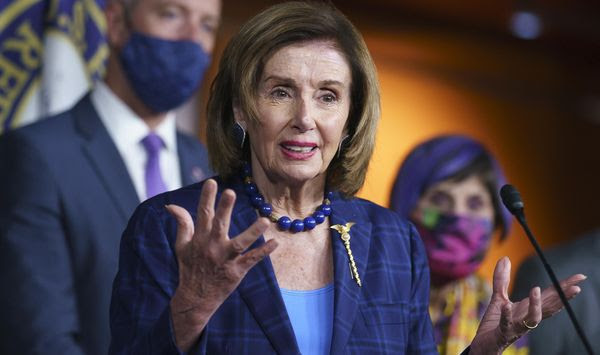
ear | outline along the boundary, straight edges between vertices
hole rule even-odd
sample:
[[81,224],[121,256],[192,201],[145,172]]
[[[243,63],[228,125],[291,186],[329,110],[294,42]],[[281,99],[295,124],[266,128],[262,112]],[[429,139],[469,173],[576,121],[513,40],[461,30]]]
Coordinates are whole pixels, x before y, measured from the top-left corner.
[[105,12],[107,27],[107,39],[108,43],[111,48],[122,48],[125,44],[130,34],[129,27],[128,29],[126,14],[124,6],[120,1],[109,1],[106,7]]

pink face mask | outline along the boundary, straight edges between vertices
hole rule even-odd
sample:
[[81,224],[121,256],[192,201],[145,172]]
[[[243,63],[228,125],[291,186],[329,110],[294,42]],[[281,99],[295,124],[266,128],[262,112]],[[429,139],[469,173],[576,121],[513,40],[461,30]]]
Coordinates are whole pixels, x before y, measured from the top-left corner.
[[478,269],[487,251],[493,230],[492,221],[486,219],[444,214],[438,212],[434,210],[426,210],[422,215],[420,220],[414,221],[424,243],[428,257],[433,282],[438,284],[462,278],[472,274]]

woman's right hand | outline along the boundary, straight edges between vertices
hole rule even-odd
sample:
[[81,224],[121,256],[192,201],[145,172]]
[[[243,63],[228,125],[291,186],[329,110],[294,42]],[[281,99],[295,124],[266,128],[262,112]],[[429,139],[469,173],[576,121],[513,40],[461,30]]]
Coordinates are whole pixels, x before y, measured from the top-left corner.
[[228,235],[231,216],[236,196],[232,190],[225,190],[222,194],[216,210],[214,208],[217,191],[217,182],[211,178],[204,183],[199,200],[195,225],[188,211],[176,205],[169,205],[165,207],[177,222],[177,236],[175,248],[179,269],[179,283],[170,304],[176,344],[184,352],[188,351],[197,340],[212,315],[239,284],[248,271],[277,247],[275,240],[271,240],[261,246],[244,253],[267,229],[270,222],[265,218],[259,218],[246,230],[231,240]]

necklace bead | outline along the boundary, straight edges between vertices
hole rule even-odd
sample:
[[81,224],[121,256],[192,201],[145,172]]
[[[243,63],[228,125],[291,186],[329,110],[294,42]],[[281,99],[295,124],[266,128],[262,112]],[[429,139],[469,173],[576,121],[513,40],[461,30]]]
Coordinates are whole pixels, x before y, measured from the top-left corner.
[[282,216],[277,220],[277,224],[280,229],[286,231],[284,230],[289,230],[292,224],[292,220],[288,217],[286,216]]
[[315,211],[312,215],[302,219],[297,219],[293,220],[287,216],[280,216],[278,217],[273,214],[273,208],[264,198],[260,193],[256,185],[251,178],[251,172],[249,167],[246,163],[242,170],[244,185],[244,190],[249,197],[251,205],[256,209],[261,216],[269,218],[272,222],[276,223],[279,229],[283,231],[288,231],[295,233],[314,229],[316,226],[324,222],[327,217],[331,214],[332,210],[330,201],[333,195],[330,191],[326,193],[323,202]]

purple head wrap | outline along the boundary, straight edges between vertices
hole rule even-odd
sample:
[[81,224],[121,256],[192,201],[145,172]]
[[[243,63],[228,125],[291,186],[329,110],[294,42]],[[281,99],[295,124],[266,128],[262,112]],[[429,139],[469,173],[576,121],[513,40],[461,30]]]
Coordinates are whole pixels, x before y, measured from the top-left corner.
[[395,181],[392,191],[390,204],[392,209],[405,218],[409,218],[421,196],[431,185],[453,177],[467,167],[477,159],[485,157],[490,161],[497,184],[494,188],[494,194],[493,198],[497,221],[502,227],[502,239],[508,234],[511,222],[511,214],[500,204],[499,189],[507,181],[497,161],[481,143],[462,135],[443,135],[426,141],[420,144],[411,151],[401,166]]

